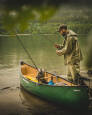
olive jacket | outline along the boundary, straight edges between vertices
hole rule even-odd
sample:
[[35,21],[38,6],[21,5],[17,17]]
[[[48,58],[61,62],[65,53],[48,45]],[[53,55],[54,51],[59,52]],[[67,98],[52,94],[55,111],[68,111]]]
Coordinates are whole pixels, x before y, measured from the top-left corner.
[[65,37],[64,41],[62,45],[60,45],[60,49],[56,50],[57,55],[62,56],[60,55],[64,55],[65,65],[70,64],[76,64],[76,63],[81,61],[83,59],[80,47],[79,46],[77,35],[76,33],[71,30],[68,30],[68,32],[66,36]]

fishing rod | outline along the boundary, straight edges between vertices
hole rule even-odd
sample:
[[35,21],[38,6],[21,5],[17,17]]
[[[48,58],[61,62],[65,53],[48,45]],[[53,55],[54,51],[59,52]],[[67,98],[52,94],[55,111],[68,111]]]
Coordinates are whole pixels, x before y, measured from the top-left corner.
[[19,42],[28,56],[31,61],[37,70],[38,70],[38,68],[33,59],[32,60],[32,56],[30,55],[28,51],[25,47],[23,43],[20,39],[18,35],[16,33],[16,37]]

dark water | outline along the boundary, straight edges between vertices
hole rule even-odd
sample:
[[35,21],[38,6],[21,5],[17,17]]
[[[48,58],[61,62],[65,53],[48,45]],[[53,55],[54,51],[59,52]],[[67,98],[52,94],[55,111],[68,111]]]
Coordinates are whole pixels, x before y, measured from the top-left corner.
[[38,68],[44,68],[46,71],[51,72],[58,75],[62,74],[66,75],[67,69],[64,64],[64,60],[62,55],[62,57],[57,56],[55,52],[54,44],[57,43],[62,43],[63,39],[56,31],[60,24],[64,23],[68,24],[69,28],[74,30],[74,31],[78,33],[78,36],[80,45],[84,59],[81,63],[81,72],[84,76],[88,76],[86,75],[88,69],[92,69],[92,59],[91,61],[92,52],[91,54],[92,48],[92,39],[91,41],[92,35],[91,29],[92,27],[92,10],[91,6],[86,4],[85,5],[63,4],[57,4],[56,8],[56,4],[50,5],[52,4],[46,5],[42,4],[38,6],[33,4],[34,5],[22,4],[17,5],[14,1],[14,4],[10,5],[9,6],[10,2],[8,0],[4,0],[9,2],[8,5],[1,5],[0,10],[0,65],[0,115],[37,115],[35,114],[42,115],[83,115],[91,115],[92,113],[92,104],[90,104],[88,111],[77,111],[65,110],[67,109],[60,106],[59,106],[38,98],[38,97],[34,96],[31,94],[29,94],[22,89],[20,89],[19,72],[19,62],[22,60],[29,64],[33,65],[24,50],[15,36],[6,36],[8,35],[15,34],[16,29],[18,30],[17,32],[21,34],[32,34],[30,35],[20,35],[19,37],[30,54]]

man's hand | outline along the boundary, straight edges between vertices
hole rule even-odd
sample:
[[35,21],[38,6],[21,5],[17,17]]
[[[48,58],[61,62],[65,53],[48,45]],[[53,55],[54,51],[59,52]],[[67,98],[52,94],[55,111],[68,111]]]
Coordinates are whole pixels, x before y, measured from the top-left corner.
[[56,50],[56,54],[59,56],[63,55],[62,54],[61,50]]
[[54,48],[60,49],[62,47],[58,44],[53,45],[56,47]]

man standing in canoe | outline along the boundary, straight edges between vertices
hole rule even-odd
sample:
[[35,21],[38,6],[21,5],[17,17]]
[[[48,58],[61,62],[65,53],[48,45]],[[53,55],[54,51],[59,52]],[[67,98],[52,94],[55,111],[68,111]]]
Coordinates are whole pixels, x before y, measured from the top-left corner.
[[55,44],[55,46],[57,49],[56,51],[57,55],[62,56],[60,55],[64,55],[65,65],[69,66],[68,67],[68,71],[67,76],[69,81],[70,80],[74,82],[74,83],[78,83],[78,78],[80,74],[79,75],[80,69],[80,62],[82,59],[82,55],[81,50],[79,46],[77,35],[76,33],[71,30],[69,30],[67,29],[67,25],[64,25],[64,24],[60,26],[58,32],[64,37],[64,41],[62,45],[58,44]]

